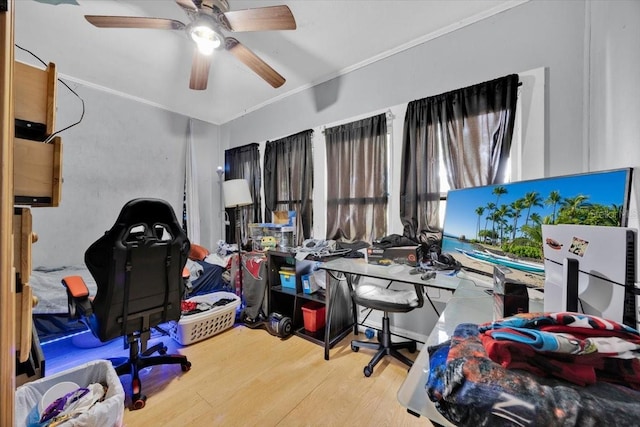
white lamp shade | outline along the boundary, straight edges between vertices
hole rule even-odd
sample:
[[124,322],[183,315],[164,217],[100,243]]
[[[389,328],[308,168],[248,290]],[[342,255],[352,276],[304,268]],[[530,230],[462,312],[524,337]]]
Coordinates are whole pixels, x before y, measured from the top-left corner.
[[253,204],[252,197],[249,188],[249,184],[247,180],[243,179],[235,179],[231,180],[223,181],[223,189],[225,205],[226,208],[231,208]]

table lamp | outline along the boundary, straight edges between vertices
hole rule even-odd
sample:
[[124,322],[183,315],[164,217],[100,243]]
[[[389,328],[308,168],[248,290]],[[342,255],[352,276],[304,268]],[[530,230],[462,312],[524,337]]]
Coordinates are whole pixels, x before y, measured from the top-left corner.
[[241,250],[242,252],[242,242],[243,238],[242,234],[243,224],[242,211],[241,207],[253,204],[248,181],[244,179],[233,179],[224,181],[223,186],[224,199],[226,208],[235,208],[236,212],[236,222],[235,226],[236,232],[236,243],[238,246],[239,286],[236,286],[236,293],[240,296],[242,289],[242,277],[243,271]]

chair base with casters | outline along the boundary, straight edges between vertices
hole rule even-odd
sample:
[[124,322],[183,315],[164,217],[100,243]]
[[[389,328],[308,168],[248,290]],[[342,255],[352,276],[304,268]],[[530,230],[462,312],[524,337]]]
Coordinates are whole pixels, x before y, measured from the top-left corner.
[[[415,341],[392,343],[391,337],[389,313],[407,313],[423,305],[424,301],[420,285],[414,284],[413,289],[401,290],[392,289],[365,282],[359,283],[347,274],[347,282],[354,303],[373,310],[383,311],[382,324],[382,329],[378,334],[378,342],[353,340],[351,344],[352,351],[357,352],[362,347],[376,350],[375,354],[369,363],[363,369],[365,377],[371,377],[374,368],[384,356],[391,356],[411,367],[413,363],[409,358],[399,352],[400,349],[408,349],[412,354],[418,349]],[[357,333],[357,311],[354,305],[354,332]]]
[[415,341],[408,341],[395,343],[391,342],[391,338],[389,318],[387,312],[385,312],[382,321],[382,329],[378,335],[378,342],[353,340],[350,345],[353,352],[358,352],[361,347],[377,350],[370,362],[364,368],[363,372],[366,377],[371,376],[374,368],[383,357],[387,355],[391,356],[411,367],[413,365],[413,361],[398,351],[401,349],[408,349],[410,353],[414,353],[417,349],[417,345]]
[[[174,364],[180,364],[183,372],[188,372],[191,368],[191,364],[184,355],[171,354],[171,355],[166,354],[168,348],[161,342],[143,351],[140,351],[140,340],[138,336],[130,335],[127,339],[130,351],[128,357],[115,358],[109,359],[114,367],[119,376],[131,374],[131,410],[142,409],[146,403],[146,395],[142,394],[142,388],[139,376],[139,371],[145,368],[157,365]],[[157,352],[157,356],[152,355]]]

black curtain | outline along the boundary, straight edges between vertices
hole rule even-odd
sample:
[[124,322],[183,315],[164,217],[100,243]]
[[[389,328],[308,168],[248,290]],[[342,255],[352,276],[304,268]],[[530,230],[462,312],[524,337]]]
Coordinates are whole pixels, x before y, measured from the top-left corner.
[[387,119],[385,113],[369,118],[330,128],[325,129],[327,170],[327,239],[349,242],[361,240],[371,242],[386,236],[387,226],[388,184],[387,165]]
[[423,231],[437,231],[439,222],[440,180],[440,156],[442,158],[449,184],[452,189],[500,183],[504,182],[513,133],[519,79],[517,75],[513,74],[501,78],[409,103],[405,117],[402,156],[400,213],[405,236],[414,239]]
[[[261,197],[261,176],[259,147],[257,143],[250,144],[225,150],[225,180],[240,179],[246,179],[249,183],[250,190],[253,200],[253,205],[240,208],[243,209],[242,215],[245,220],[243,224],[242,236],[249,236],[248,227],[248,223],[262,222],[261,206],[262,202]],[[226,228],[227,243],[236,243],[235,223],[237,223],[236,213],[236,209],[226,209],[229,220],[229,224]]]
[[313,134],[313,130],[308,130],[274,141],[267,141],[265,146],[264,165],[265,222],[271,222],[273,211],[296,211],[297,243],[299,244],[305,239],[311,237],[313,212],[312,203],[313,179],[313,157],[311,139]]

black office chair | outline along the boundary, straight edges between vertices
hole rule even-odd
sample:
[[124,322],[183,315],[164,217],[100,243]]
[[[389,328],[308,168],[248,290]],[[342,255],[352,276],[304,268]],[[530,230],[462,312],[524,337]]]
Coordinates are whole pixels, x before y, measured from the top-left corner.
[[348,285],[354,302],[359,305],[371,309],[383,311],[382,330],[378,332],[378,342],[353,340],[350,347],[355,353],[362,347],[378,350],[370,361],[364,368],[364,376],[370,377],[377,363],[386,355],[392,356],[411,367],[413,362],[397,350],[401,349],[407,349],[413,354],[416,350],[417,346],[415,341],[397,342],[391,342],[391,335],[389,317],[388,312],[405,313],[422,306],[424,302],[421,286],[415,283],[414,289],[402,290],[396,290],[366,282],[358,283],[351,280],[347,280]]
[[[180,225],[171,206],[167,202],[157,199],[136,199],[126,203],[112,228],[88,248],[85,254],[85,262],[97,285],[97,292],[93,301],[89,295],[88,289],[80,276],[63,277],[62,283],[67,288],[70,317],[81,318],[100,341],[106,342],[122,336],[125,340],[124,347],[130,349],[128,358],[111,359],[118,375],[131,374],[132,386],[132,403],[130,409],[140,409],[145,406],[146,396],[141,393],[139,370],[149,366],[164,364],[180,364],[183,372],[190,370],[191,364],[184,355],[166,355],[167,347],[162,343],[146,348],[153,327],[168,321],[180,319],[181,303],[184,291],[183,270],[189,253],[190,243]],[[157,351],[160,356],[150,356]]]

